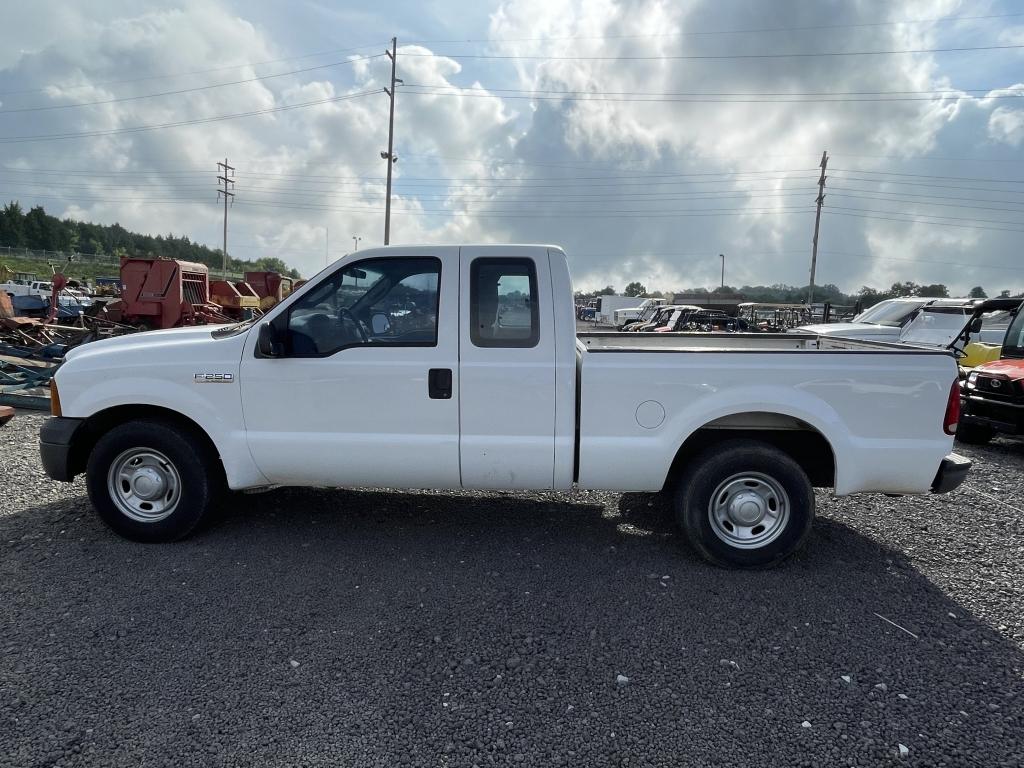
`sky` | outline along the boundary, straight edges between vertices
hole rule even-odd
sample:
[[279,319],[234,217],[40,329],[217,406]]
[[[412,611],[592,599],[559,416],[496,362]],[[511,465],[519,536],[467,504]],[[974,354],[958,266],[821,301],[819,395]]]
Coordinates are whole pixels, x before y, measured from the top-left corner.
[[807,284],[820,158],[829,153],[816,279],[850,292],[905,281],[948,284],[955,295],[979,284],[991,294],[1024,289],[1024,4],[978,0],[775,0],[432,0],[362,3],[315,0],[270,1],[7,0],[0,12],[0,195],[68,217],[155,234],[172,233],[220,247],[223,209],[216,197],[217,162],[226,159],[237,170],[227,249],[235,257],[278,256],[308,276],[351,250],[383,244],[387,134],[390,37],[398,40],[392,243],[545,242],[565,247],[576,287],[586,290],[638,280],[653,290],[718,285],[724,253],[727,284]]

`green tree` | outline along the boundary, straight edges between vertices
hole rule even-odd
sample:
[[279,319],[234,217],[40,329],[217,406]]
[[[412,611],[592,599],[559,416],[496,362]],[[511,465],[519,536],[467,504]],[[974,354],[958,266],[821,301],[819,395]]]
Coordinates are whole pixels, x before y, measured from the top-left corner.
[[20,204],[16,201],[11,201],[0,210],[0,245],[11,247],[19,247],[24,246],[24,215]]
[[949,297],[949,294],[947,286],[943,284],[929,284],[919,286],[917,291],[916,296],[940,298],[945,298]]
[[987,298],[987,295],[982,286],[976,286],[971,288],[968,295],[970,297],[968,298],[981,299]]
[[638,297],[646,295],[646,287],[638,281],[635,281],[628,284],[624,290],[624,295],[628,297]]
[[893,283],[890,289],[889,294],[893,297],[911,297],[919,295],[920,286],[914,282],[908,281],[901,283]]
[[610,285],[594,292],[594,297],[600,296],[611,295],[615,295],[616,291],[614,287]]

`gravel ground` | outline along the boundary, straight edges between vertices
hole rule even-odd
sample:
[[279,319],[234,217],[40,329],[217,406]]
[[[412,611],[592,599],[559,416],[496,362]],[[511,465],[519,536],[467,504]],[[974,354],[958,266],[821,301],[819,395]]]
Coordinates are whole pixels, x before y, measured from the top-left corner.
[[678,538],[661,498],[649,495],[285,490],[236,498],[199,536],[180,544],[148,546],[123,541],[108,533],[89,510],[82,483],[52,484],[41,473],[35,444],[40,415],[20,414],[0,435],[0,766],[472,766],[727,766],[947,765],[1016,766],[1024,765],[1024,444],[1001,440],[989,448],[964,450],[978,461],[967,488],[942,498],[820,500],[811,547],[784,567],[765,573],[734,573],[704,565]]

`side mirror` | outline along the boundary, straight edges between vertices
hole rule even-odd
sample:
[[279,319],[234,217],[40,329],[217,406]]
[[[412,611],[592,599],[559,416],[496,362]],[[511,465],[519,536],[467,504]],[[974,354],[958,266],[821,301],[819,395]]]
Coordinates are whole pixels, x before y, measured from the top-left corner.
[[371,318],[371,329],[374,335],[377,336],[388,334],[391,330],[391,325],[389,317],[386,313],[374,313]]
[[283,345],[280,340],[276,330],[270,322],[264,322],[259,325],[258,333],[257,348],[261,356],[269,358],[278,357],[283,354]]
[[973,334],[977,334],[981,332],[983,324],[983,318],[980,316],[976,316],[971,320],[970,327],[970,332]]

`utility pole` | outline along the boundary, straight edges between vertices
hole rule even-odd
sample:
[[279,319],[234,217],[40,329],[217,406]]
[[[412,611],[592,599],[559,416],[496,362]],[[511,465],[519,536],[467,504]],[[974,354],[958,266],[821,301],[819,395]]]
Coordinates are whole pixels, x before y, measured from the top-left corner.
[[223,261],[223,277],[227,280],[228,268],[227,227],[229,202],[233,204],[234,191],[228,191],[234,188],[235,181],[229,174],[236,169],[228,165],[228,161],[226,157],[223,163],[217,162],[218,171],[222,171],[217,178],[223,186],[218,188],[218,202],[223,195],[224,206],[223,221],[223,247],[222,251]]
[[720,253],[721,263],[721,286],[724,290],[725,283],[724,279],[725,271],[725,255]]
[[358,251],[359,243],[360,242],[362,238],[359,236],[352,236],[352,238],[354,242],[354,251]]
[[822,158],[820,164],[820,174],[818,182],[819,193],[816,200],[817,205],[813,238],[812,243],[812,255],[810,271],[810,278],[808,296],[808,306],[813,304],[814,289],[820,220],[822,206],[825,196],[824,191],[826,179],[826,172],[828,160],[827,151],[823,151]]
[[388,148],[386,152],[381,152],[381,157],[387,161],[386,201],[385,216],[384,245],[388,245],[390,241],[390,224],[391,202],[392,176],[393,165],[398,161],[393,151],[395,92],[396,83],[403,83],[401,79],[396,78],[397,50],[397,38],[393,37],[391,41],[391,51],[385,50],[385,54],[391,59],[391,73],[390,88],[383,89],[390,99],[389,117]]

